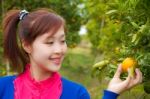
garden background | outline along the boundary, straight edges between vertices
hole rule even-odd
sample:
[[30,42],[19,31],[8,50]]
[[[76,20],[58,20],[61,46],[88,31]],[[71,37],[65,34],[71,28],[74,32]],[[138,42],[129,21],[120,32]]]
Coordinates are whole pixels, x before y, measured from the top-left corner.
[[[48,8],[53,10],[62,16],[66,20],[67,26],[67,42],[69,49],[64,61],[62,68],[60,72],[63,76],[69,79],[77,82],[84,85],[88,90],[91,96],[91,99],[101,99],[103,92],[114,73],[117,67],[117,64],[121,63],[124,58],[128,57],[132,57],[136,59],[139,67],[143,73],[143,83],[140,85],[120,95],[118,99],[150,99],[150,95],[147,93],[150,93],[150,57],[150,1],[148,0],[0,0],[0,23],[2,23],[2,20],[8,10],[15,9],[25,9],[29,11],[39,8]],[[11,75],[15,73],[9,63],[4,61],[3,56],[3,37],[2,24],[0,26],[0,76]],[[104,61],[105,60],[109,60],[109,63],[104,65],[102,68],[93,68],[94,64],[100,61]]]

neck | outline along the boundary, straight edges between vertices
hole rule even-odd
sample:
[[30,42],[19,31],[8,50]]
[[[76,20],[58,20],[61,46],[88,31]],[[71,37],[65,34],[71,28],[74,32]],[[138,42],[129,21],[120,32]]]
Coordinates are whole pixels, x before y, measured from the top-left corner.
[[30,72],[31,76],[32,77],[37,81],[42,81],[47,79],[52,76],[52,72],[47,71],[43,69],[42,68],[42,67],[32,64],[31,64],[30,68]]

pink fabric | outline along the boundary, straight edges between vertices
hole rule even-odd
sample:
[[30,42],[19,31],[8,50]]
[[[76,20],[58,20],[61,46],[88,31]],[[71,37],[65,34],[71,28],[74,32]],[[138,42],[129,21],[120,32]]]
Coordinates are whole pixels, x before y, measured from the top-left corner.
[[62,85],[61,76],[57,73],[53,73],[52,77],[49,78],[43,81],[38,82],[33,79],[30,74],[30,70],[29,69],[30,65],[29,64],[25,67],[27,67],[24,73],[20,74],[14,81],[15,91],[14,99],[60,99],[60,97],[62,93]]

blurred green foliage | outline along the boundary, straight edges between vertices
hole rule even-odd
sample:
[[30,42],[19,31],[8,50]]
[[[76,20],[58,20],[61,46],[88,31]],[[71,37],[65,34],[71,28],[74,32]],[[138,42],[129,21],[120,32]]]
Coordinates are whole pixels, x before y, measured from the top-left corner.
[[[121,63],[124,58],[129,57],[135,58],[137,60],[139,68],[140,68],[143,74],[143,81],[145,82],[149,82],[150,78],[150,73],[149,75],[150,69],[150,18],[150,5],[149,7],[150,1],[148,0],[99,0],[95,0],[95,2],[91,2],[91,0],[88,0],[88,3],[86,0],[88,12],[89,18],[88,16],[89,21],[87,23],[88,34],[91,41],[93,45],[94,50],[98,50],[97,55],[98,52],[104,55],[103,59],[99,60],[100,61],[107,59],[111,62],[104,67],[108,67],[106,68],[105,68],[108,72],[105,76],[112,77],[117,67],[117,64]],[[98,78],[102,75],[105,73],[101,72],[106,70],[101,70],[97,68],[98,75],[97,76]]]
[[[138,62],[139,68],[142,70],[144,78],[144,82],[149,82],[150,76],[150,17],[150,0],[42,0],[44,1],[38,0],[0,0],[0,21],[2,24],[2,18],[7,11],[15,8],[24,9],[31,11],[37,8],[47,8],[52,9],[65,18],[67,25],[67,42],[69,47],[72,48],[76,47],[80,43],[81,39],[78,33],[79,29],[80,29],[81,25],[85,25],[87,29],[87,34],[88,38],[92,45],[92,55],[90,56],[82,55],[86,52],[79,53],[69,52],[67,55],[63,65],[63,69],[65,72],[62,71],[62,74],[68,75],[70,78],[78,80],[78,76],[82,75],[83,79],[86,73],[86,79],[90,80],[89,75],[90,66],[91,66],[93,61],[94,62],[105,60],[109,60],[111,62],[104,67],[107,67],[103,72],[97,68],[96,74],[97,72],[97,78],[102,79],[109,77],[112,77],[117,67],[117,64],[122,62],[123,59],[127,57],[131,57],[135,58]],[[6,70],[6,64],[3,59],[2,52],[3,52],[2,45],[3,47],[2,39],[3,41],[2,34],[2,28],[0,24],[0,55],[1,53],[0,60],[0,75],[6,75],[7,71]],[[83,81],[88,87],[89,81]],[[102,97],[98,95],[93,98],[97,99]],[[82,73],[78,75],[73,75],[73,73]],[[70,72],[66,72],[65,68],[69,69]],[[75,51],[80,52],[79,49]],[[94,90],[98,91],[100,88]],[[127,93],[123,96],[126,97]],[[122,96],[121,99],[125,99]],[[141,91],[138,90],[139,94]],[[137,92],[132,92],[135,93]],[[82,78],[81,81],[82,82]]]

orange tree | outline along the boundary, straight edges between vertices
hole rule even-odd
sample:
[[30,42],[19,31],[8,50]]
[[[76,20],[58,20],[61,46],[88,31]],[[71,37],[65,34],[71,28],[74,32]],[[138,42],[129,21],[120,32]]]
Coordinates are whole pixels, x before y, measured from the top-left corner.
[[98,50],[103,56],[102,61],[98,64],[94,65],[93,70],[93,75],[99,77],[97,78],[101,79],[101,76],[105,70],[108,70],[107,77],[112,77],[117,67],[117,64],[122,62],[126,57],[130,57],[134,58],[137,62],[138,66],[141,70],[143,73],[143,80],[144,88],[145,92],[150,93],[149,83],[150,81],[150,8],[150,4],[149,0],[100,0],[95,0],[95,5],[93,6],[92,7],[93,3],[90,3],[90,0],[87,1],[89,1],[86,5],[89,15],[87,24],[88,34],[94,48]]

